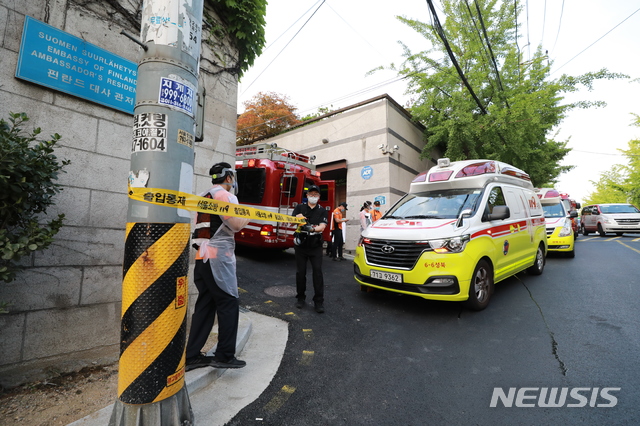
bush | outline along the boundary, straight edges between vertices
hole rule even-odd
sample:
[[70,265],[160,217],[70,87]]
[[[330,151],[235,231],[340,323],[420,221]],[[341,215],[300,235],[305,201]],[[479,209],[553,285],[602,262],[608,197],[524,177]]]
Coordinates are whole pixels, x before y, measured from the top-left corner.
[[55,145],[61,137],[57,134],[52,135],[50,140],[35,140],[41,131],[38,127],[30,134],[23,132],[22,127],[29,119],[25,113],[9,113],[9,122],[0,118],[0,281],[12,282],[20,268],[17,263],[22,257],[30,255],[33,251],[46,249],[50,245],[63,223],[65,215],[61,214],[45,223],[39,223],[49,206],[54,204],[53,197],[62,190],[61,185],[56,182],[59,173],[70,161],[64,160],[60,163],[53,153]]

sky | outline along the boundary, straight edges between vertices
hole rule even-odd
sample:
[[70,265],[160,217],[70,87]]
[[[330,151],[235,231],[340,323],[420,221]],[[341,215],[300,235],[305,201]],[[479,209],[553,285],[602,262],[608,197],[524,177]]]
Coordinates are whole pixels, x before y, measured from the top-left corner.
[[[244,110],[244,103],[260,92],[274,92],[288,97],[290,103],[297,107],[300,117],[317,112],[320,107],[335,109],[348,106],[385,93],[405,107],[412,97],[406,93],[406,84],[392,71],[387,69],[368,75],[369,71],[382,66],[399,65],[403,62],[401,41],[414,52],[428,49],[427,41],[397,19],[396,15],[431,23],[427,0],[296,0],[269,0],[266,18],[266,47],[241,79],[238,90],[239,113]],[[626,159],[617,149],[627,149],[629,140],[640,139],[640,127],[630,126],[634,119],[632,113],[640,114],[640,82],[630,81],[640,78],[640,3],[626,0],[527,0],[519,20],[520,47],[526,56],[541,45],[553,63],[550,77],[554,79],[566,74],[575,76],[604,68],[611,71],[630,75],[631,79],[597,82],[590,93],[584,89],[565,97],[567,103],[579,100],[605,101],[608,105],[603,108],[571,111],[549,137],[566,142],[572,151],[561,164],[576,166],[573,170],[560,176],[556,188],[580,202],[594,189],[592,181],[597,181],[602,173],[616,164],[626,164]],[[444,22],[445,17],[438,0],[434,3],[440,20]]]

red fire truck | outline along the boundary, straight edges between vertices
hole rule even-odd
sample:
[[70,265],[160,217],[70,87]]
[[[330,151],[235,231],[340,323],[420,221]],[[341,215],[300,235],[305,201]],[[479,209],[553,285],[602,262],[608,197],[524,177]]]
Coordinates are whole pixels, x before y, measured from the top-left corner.
[[[238,185],[238,199],[241,204],[290,216],[295,206],[306,200],[306,190],[311,184],[320,187],[320,205],[326,209],[329,217],[334,209],[335,189],[335,181],[322,181],[312,162],[315,158],[277,147],[276,143],[270,144],[265,143],[237,148],[235,165]],[[284,249],[293,247],[293,234],[297,226],[293,224],[262,220],[253,220],[235,236],[237,244],[257,248],[271,248]],[[328,225],[323,233],[324,241],[330,241],[330,233]]]

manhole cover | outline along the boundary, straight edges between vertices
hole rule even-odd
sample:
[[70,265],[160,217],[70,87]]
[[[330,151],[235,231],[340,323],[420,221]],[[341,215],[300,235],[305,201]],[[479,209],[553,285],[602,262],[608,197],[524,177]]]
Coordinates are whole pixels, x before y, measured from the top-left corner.
[[281,286],[274,286],[266,288],[264,291],[267,295],[274,297],[295,297],[297,292],[294,286],[283,285]]

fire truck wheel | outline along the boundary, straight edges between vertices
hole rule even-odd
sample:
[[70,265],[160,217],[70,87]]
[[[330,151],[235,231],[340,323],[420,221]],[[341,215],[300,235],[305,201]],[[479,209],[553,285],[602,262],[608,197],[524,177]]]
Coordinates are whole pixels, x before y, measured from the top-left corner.
[[493,271],[489,263],[484,258],[478,262],[471,279],[469,291],[469,297],[465,304],[466,307],[471,310],[478,311],[485,309],[488,306],[490,298],[494,288],[493,277]]

